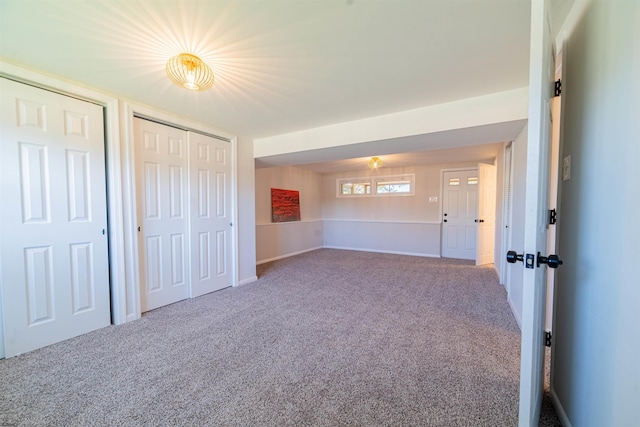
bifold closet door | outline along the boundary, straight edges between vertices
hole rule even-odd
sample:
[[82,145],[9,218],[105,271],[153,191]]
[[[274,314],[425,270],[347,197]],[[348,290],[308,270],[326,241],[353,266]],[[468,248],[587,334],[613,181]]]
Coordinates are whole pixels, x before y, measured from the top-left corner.
[[231,214],[231,154],[230,143],[205,135],[189,132],[190,153],[191,209],[191,242],[192,266],[191,271],[192,297],[197,296],[231,286],[233,277],[231,270],[232,261]]
[[190,294],[189,284],[188,249],[188,148],[186,131],[138,118],[134,118],[134,138],[136,165],[137,205],[139,232],[139,258],[141,311],[144,312],[188,298]]
[[0,78],[1,105],[0,116],[1,137],[0,146],[0,254],[1,272],[0,281],[3,317],[4,355],[10,357],[110,325],[110,305],[108,239],[107,229],[103,111],[102,106]]

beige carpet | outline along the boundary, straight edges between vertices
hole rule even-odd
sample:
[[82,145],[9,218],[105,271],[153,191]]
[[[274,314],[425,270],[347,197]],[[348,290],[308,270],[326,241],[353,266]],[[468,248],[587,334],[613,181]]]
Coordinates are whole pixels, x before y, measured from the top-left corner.
[[[323,249],[258,267],[259,281],[239,288],[232,288],[151,311],[138,320],[118,327],[113,326],[9,360],[0,360],[0,425],[84,426],[89,425],[137,426],[202,425],[245,426],[399,426],[512,426],[517,424],[520,333],[493,270],[460,261]],[[546,408],[545,425],[558,424],[552,409]]]

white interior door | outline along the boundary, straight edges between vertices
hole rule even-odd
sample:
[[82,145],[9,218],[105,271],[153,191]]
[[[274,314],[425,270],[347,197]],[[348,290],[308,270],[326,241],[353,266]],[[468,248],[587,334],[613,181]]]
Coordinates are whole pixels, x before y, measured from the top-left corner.
[[231,205],[231,143],[197,133],[189,132],[190,156],[191,207],[191,296],[195,297],[210,292],[231,286],[233,282],[232,266]]
[[[561,193],[559,184],[560,174],[561,132],[561,113],[562,111],[561,96],[554,96],[551,105],[552,126],[550,152],[549,183],[549,209],[559,210]],[[547,269],[547,295],[545,329],[552,332],[554,300],[555,269]],[[557,253],[558,244],[557,239],[558,227],[556,223],[548,227],[547,240],[547,252],[553,254]],[[562,63],[562,51],[555,58],[555,62],[556,70]],[[561,79],[561,72],[556,71],[555,80]]]
[[0,250],[2,303],[5,356],[10,357],[100,328],[110,324],[109,262],[108,257],[103,109],[97,105],[0,78],[1,97],[0,192]]
[[442,248],[442,257],[474,260],[476,259],[477,237],[478,183],[478,169],[469,169],[471,170],[445,171],[443,175],[443,225]]
[[[531,29],[528,141],[525,202],[524,243],[525,267],[523,271],[523,299],[519,422],[521,426],[538,426],[543,390],[544,354],[544,338],[546,278],[545,266],[537,267],[535,258],[539,251],[545,256],[547,241],[547,216],[549,180],[549,151],[551,127],[550,100],[552,96],[554,70],[552,45],[547,14],[549,4],[544,0],[532,0]],[[520,252],[522,248],[512,248]]]
[[134,135],[136,166],[137,198],[137,206],[139,230],[139,258],[141,311],[145,312],[189,297],[188,236],[188,148],[186,131],[138,118],[134,118]]
[[496,179],[496,166],[488,164],[478,164],[478,205],[477,228],[477,240],[476,265],[482,265],[494,263],[495,231]]

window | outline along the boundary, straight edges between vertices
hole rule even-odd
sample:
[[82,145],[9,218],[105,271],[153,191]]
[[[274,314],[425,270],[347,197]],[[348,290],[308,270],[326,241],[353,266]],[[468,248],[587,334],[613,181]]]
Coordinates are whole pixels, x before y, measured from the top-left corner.
[[371,193],[371,186],[370,182],[345,182],[340,184],[340,195],[363,195],[367,194],[367,195]]
[[376,183],[376,191],[378,194],[383,193],[411,193],[411,185],[410,181],[406,180],[401,181],[380,181]]
[[353,197],[376,196],[405,195],[414,195],[415,177],[413,173],[408,175],[390,176],[379,177],[339,179],[337,181],[337,197]]
[[478,183],[478,178],[476,177],[468,177],[467,180],[467,184],[470,185],[477,185]]

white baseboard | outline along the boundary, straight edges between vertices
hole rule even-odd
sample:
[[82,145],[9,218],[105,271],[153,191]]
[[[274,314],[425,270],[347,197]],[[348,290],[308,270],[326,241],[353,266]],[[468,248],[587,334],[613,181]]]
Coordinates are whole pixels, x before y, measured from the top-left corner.
[[134,314],[131,314],[126,316],[126,322],[128,322],[136,320],[140,318],[142,316]]
[[239,281],[237,285],[235,286],[240,286],[255,282],[256,281],[258,280],[257,276],[253,276]]
[[496,273],[497,276],[499,280],[499,283],[504,286],[504,284],[501,275],[500,271],[495,264],[495,261],[493,264],[493,268]]
[[521,320],[515,307],[509,295],[507,298],[510,307],[518,325],[520,329],[521,331],[522,329],[522,327]]
[[558,397],[552,383],[550,392],[553,404],[556,410],[558,416],[561,422],[564,427],[572,427],[572,425],[568,418],[568,417]]
[[393,254],[413,256],[427,257],[434,258],[441,258],[440,254],[415,253],[411,252],[396,251],[380,250],[376,249],[360,248],[349,247],[333,246],[329,246],[325,245],[324,248],[331,249],[348,250],[366,252],[384,253]]
[[279,256],[261,260],[256,261],[256,265],[258,265],[273,261],[286,258],[304,253],[316,250],[321,249],[324,247],[322,246],[319,246],[315,247],[299,251],[285,254]]

